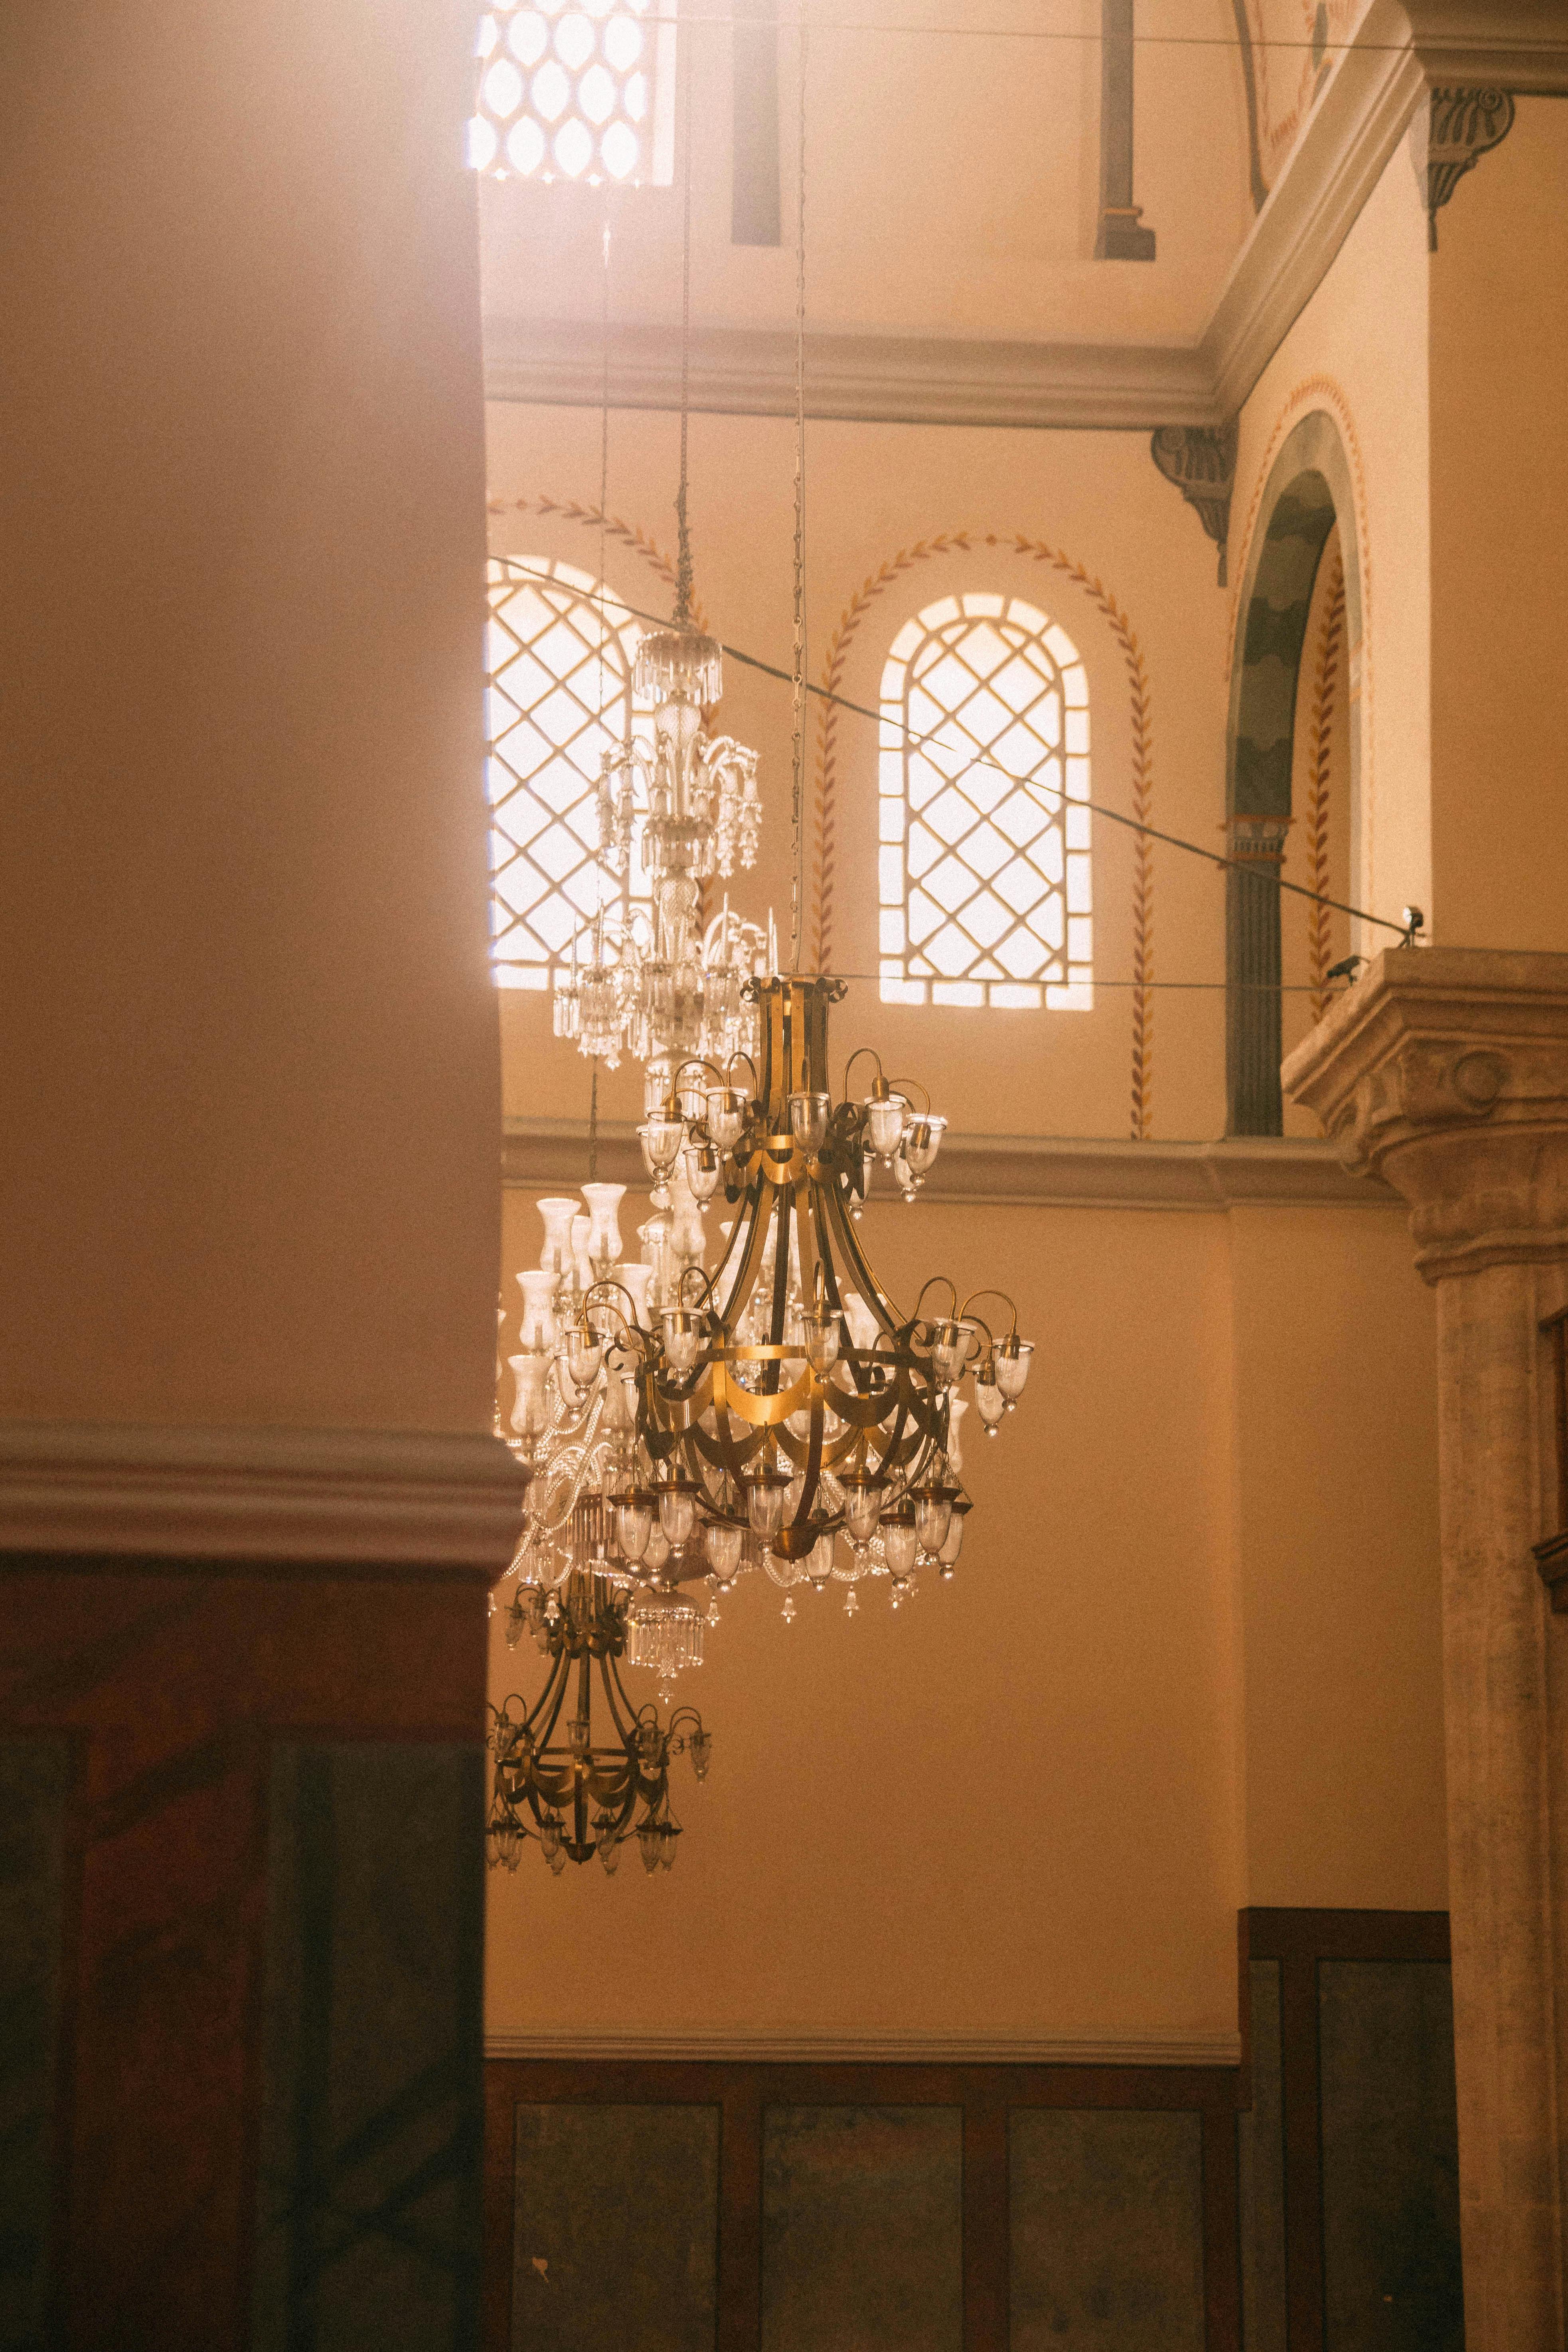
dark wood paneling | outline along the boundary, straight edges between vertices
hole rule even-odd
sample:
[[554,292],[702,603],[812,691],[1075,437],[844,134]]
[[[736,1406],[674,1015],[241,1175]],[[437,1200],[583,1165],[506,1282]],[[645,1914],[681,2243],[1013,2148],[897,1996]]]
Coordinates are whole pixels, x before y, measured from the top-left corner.
[[1244,2044],[1250,2035],[1249,1964],[1264,1960],[1279,1963],[1280,1993],[1281,2106],[1284,2180],[1287,2352],[1336,2352],[1325,2331],[1320,1962],[1448,1962],[1449,1931],[1447,1913],[1253,1907],[1240,1913],[1238,1933]]
[[79,1758],[68,1828],[67,1942],[55,2136],[64,2181],[56,2221],[56,2342],[73,2347],[154,2344],[166,2352],[226,2352],[247,2340],[266,1906],[268,1792],[274,1738],[481,1742],[486,1611],[483,1580],[221,1562],[168,1563],[12,1555],[0,1561],[0,1731],[63,1737]]
[[1181,2067],[749,2063],[498,2059],[487,2062],[486,2352],[510,2352],[513,2116],[520,2103],[716,2104],[722,2109],[718,2352],[760,2352],[763,2306],[763,2117],[768,2107],[950,2107],[963,2110],[963,2352],[1007,2352],[1009,2246],[1007,2130],[1010,2112],[1030,2108],[1191,2113],[1203,2120],[1202,2256],[1207,2352],[1239,2352],[1235,2137],[1238,2074],[1234,2068]]

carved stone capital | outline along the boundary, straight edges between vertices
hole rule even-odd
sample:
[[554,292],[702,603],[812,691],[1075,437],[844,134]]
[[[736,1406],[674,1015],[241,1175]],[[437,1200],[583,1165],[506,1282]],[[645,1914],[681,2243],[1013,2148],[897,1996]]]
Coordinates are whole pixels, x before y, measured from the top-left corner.
[[1163,425],[1153,432],[1151,446],[1152,459],[1160,472],[1178,488],[1198,516],[1204,530],[1218,546],[1218,583],[1226,585],[1226,545],[1238,445],[1238,427],[1234,421],[1222,426]]
[[1489,1265],[1568,1259],[1568,955],[1454,949],[1396,949],[1384,952],[1287,1060],[1281,1073],[1287,1093],[1317,1113],[1347,1169],[1383,1177],[1409,1203],[1419,1271],[1428,1282]]

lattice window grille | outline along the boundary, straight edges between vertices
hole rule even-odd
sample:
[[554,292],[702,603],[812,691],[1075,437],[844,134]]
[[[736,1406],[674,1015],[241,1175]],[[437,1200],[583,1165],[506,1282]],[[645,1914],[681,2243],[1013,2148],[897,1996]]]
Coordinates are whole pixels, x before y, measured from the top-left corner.
[[591,574],[563,562],[527,558],[490,560],[485,662],[486,783],[490,807],[492,962],[499,985],[544,990],[570,961],[572,941],[604,907],[651,907],[648,880],[642,869],[641,823],[636,822],[628,875],[618,880],[599,857],[596,797],[602,751],[625,741],[634,711],[633,667],[639,630],[626,610]]
[[477,108],[467,131],[469,165],[490,177],[577,181],[585,184],[668,185],[673,180],[675,60],[674,0],[531,0],[524,5],[492,5],[479,22]]
[[[1089,808],[1089,691],[1083,665],[1067,632],[1018,597],[971,592],[931,604],[894,637],[882,677],[879,803],[879,992],[882,1002],[1022,1009],[1092,1010],[1092,903]],[[1021,788],[1023,779],[1066,794],[1054,803]],[[910,733],[939,741],[911,743]]]

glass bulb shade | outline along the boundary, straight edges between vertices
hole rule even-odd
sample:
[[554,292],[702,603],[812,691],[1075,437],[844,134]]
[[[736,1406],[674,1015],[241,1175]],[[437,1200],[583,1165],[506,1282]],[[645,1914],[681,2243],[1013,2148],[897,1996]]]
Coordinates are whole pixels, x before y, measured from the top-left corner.
[[653,1115],[639,1125],[637,1131],[642,1147],[646,1169],[651,1177],[657,1178],[668,1173],[678,1159],[684,1132],[684,1122],[679,1118],[666,1117],[661,1113]]
[[744,1532],[738,1527],[720,1522],[710,1522],[705,1528],[705,1547],[708,1559],[715,1575],[721,1579],[732,1578],[739,1565]]
[[970,1505],[967,1499],[961,1497],[952,1507],[945,1538],[940,1549],[939,1558],[944,1565],[951,1566],[958,1560],[963,1546],[965,1524]]
[[639,640],[634,662],[634,692],[646,702],[660,705],[678,700],[708,707],[721,699],[721,647],[714,638],[689,627],[668,626],[646,631]]
[[649,1820],[638,1824],[637,1834],[645,1868],[651,1874],[659,1866],[660,1834],[658,1824]]
[[999,1386],[992,1380],[977,1377],[975,1387],[975,1402],[982,1421],[988,1433],[993,1433],[1005,1412],[1005,1400]]
[[902,1139],[902,1155],[911,1173],[918,1177],[925,1176],[934,1162],[947,1125],[945,1118],[936,1115],[924,1115],[910,1120]]
[[809,1157],[816,1157],[826,1141],[831,1108],[831,1097],[826,1093],[804,1092],[792,1094],[789,1098],[791,1130],[797,1147]]
[[835,1540],[832,1532],[826,1532],[817,1538],[805,1561],[806,1573],[815,1582],[826,1581],[832,1572],[835,1556]]
[[650,1118],[660,1112],[670,1090],[673,1077],[673,1065],[666,1055],[658,1055],[647,1063],[644,1076],[644,1118]]
[[516,1398],[510,1418],[511,1428],[518,1436],[533,1441],[543,1435],[549,1422],[548,1387],[549,1358],[543,1355],[531,1353],[512,1356],[508,1361],[516,1380]]
[[650,1264],[638,1262],[620,1262],[614,1266],[611,1276],[630,1296],[632,1318],[637,1325],[646,1328],[648,1322],[648,1291],[654,1269]]
[[620,1184],[585,1183],[581,1188],[583,1198],[587,1204],[590,1222],[587,1251],[596,1278],[604,1279],[619,1258],[624,1246],[618,1223],[618,1208],[627,1188]]
[[657,1575],[661,1571],[669,1558],[670,1545],[660,1526],[654,1526],[650,1531],[643,1555],[643,1565],[650,1573]]
[[848,1533],[856,1542],[868,1542],[877,1530],[885,1494],[885,1482],[879,1477],[865,1472],[852,1472],[841,1475],[839,1482],[844,1496],[844,1519]]
[[676,1855],[677,1834],[671,1823],[665,1823],[661,1843],[660,1860],[665,1870],[672,1870]]
[[913,1511],[906,1502],[882,1516],[880,1530],[888,1569],[896,1577],[907,1576],[915,1563],[919,1543]]
[[559,1820],[552,1816],[547,1816],[540,1825],[540,1840],[546,1860],[550,1859],[559,1851],[562,1838],[562,1825]]
[[994,1352],[995,1380],[1005,1399],[1014,1400],[1021,1393],[1026,1383],[1035,1346],[1014,1334],[999,1342]]
[[523,1294],[519,1341],[524,1351],[546,1355],[554,1351],[559,1335],[553,1303],[558,1276],[543,1269],[528,1269],[516,1277]]
[[722,1175],[722,1157],[717,1146],[712,1143],[698,1144],[689,1143],[683,1155],[687,1182],[696,1201],[705,1203],[718,1190]]
[[954,1394],[949,1398],[947,1406],[948,1417],[947,1440],[945,1451],[948,1469],[955,1478],[962,1471],[962,1421],[968,1409],[967,1400]]
[[617,1869],[620,1856],[618,1843],[607,1831],[600,1836],[598,1851],[606,1874],[613,1876]]
[[545,1228],[540,1260],[540,1270],[559,1279],[563,1276],[570,1277],[574,1272],[571,1238],[573,1220],[580,1213],[581,1203],[575,1197],[546,1197],[539,1200],[536,1204]]
[[603,1421],[605,1430],[616,1436],[626,1435],[636,1426],[637,1390],[634,1378],[613,1364],[606,1378]]
[[963,1365],[973,1327],[958,1319],[948,1319],[931,1326],[931,1358],[934,1376],[943,1386],[949,1386],[959,1378]]
[[875,1348],[880,1327],[875,1312],[858,1294],[852,1290],[842,1293],[844,1311],[854,1347],[858,1352],[866,1353]]
[[554,1875],[559,1876],[563,1871],[566,1859],[564,1850],[558,1842],[555,1848],[547,1857],[548,1865]]
[[747,1097],[737,1090],[722,1088],[709,1091],[706,1096],[707,1124],[714,1143],[723,1151],[730,1151],[739,1140],[744,1128],[749,1106]]
[[938,1553],[946,1538],[952,1516],[952,1497],[943,1487],[929,1486],[915,1490],[913,1497],[914,1523],[920,1549],[930,1553]]
[[873,1096],[866,1101],[866,1129],[872,1150],[885,1160],[889,1160],[898,1148],[908,1115],[908,1106],[902,1097],[889,1094],[879,1097]]
[[574,1758],[581,1759],[588,1756],[590,1742],[590,1727],[584,1720],[574,1719],[567,1727],[569,1749]]
[[706,1316],[689,1309],[673,1307],[665,1310],[661,1318],[664,1354],[670,1370],[683,1377],[693,1370],[699,1360],[706,1336]]
[[623,1555],[630,1561],[640,1560],[647,1547],[653,1525],[655,1497],[647,1489],[632,1489],[616,1499],[615,1506],[616,1539]]
[[749,1521],[753,1531],[760,1536],[772,1537],[783,1523],[788,1481],[777,1474],[765,1474],[745,1484]]
[[590,1329],[578,1325],[568,1332],[566,1346],[566,1361],[571,1379],[579,1389],[586,1388],[595,1379],[604,1351],[602,1340]]
[[671,1547],[680,1547],[689,1539],[695,1523],[698,1490],[694,1481],[671,1481],[659,1489],[659,1518],[662,1530]]
[[837,1313],[826,1312],[820,1316],[814,1315],[805,1318],[805,1341],[806,1357],[813,1371],[820,1375],[830,1370],[838,1358],[841,1334],[840,1318]]
[[571,1226],[572,1279],[579,1292],[585,1292],[591,1286],[594,1277],[588,1249],[592,1221],[587,1212],[580,1209],[573,1218]]
[[699,1780],[705,1780],[710,1764],[712,1738],[711,1733],[700,1727],[688,1735],[688,1746],[696,1777]]

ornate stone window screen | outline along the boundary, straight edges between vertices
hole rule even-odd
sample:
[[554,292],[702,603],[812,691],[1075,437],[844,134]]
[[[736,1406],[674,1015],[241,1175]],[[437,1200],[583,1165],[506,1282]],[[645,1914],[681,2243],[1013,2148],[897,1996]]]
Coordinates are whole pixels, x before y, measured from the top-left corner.
[[486,781],[490,807],[492,959],[499,985],[545,990],[569,954],[572,940],[603,907],[650,907],[647,879],[642,869],[639,823],[625,881],[614,877],[599,857],[596,795],[602,752],[626,740],[633,713],[632,672],[638,631],[627,612],[589,573],[563,562],[531,558],[490,560],[486,646]]
[[675,26],[673,7],[647,0],[591,0],[574,8],[559,0],[531,0],[531,5],[493,5],[481,18],[478,44],[478,98],[468,132],[469,165],[489,176],[631,185],[672,184],[674,158]]
[[[1020,597],[969,592],[930,605],[895,636],[882,674],[879,804],[879,991],[882,1002],[1026,1009],[1090,1010],[1093,1003],[1090,830],[1089,796],[1089,698],[1084,667],[1068,633]],[[1023,787],[1026,780],[1066,797],[1054,803]]]

